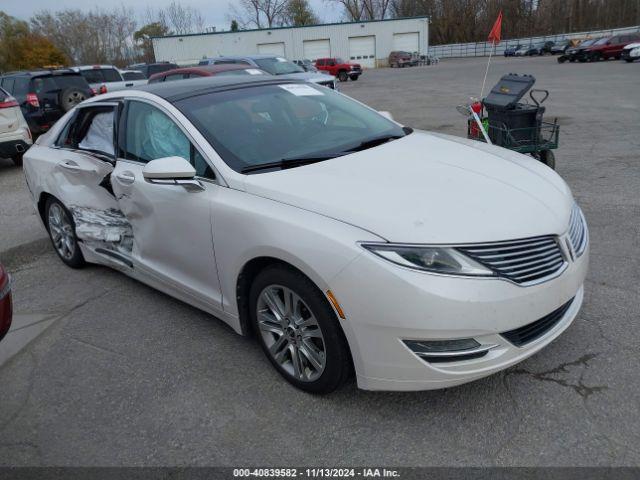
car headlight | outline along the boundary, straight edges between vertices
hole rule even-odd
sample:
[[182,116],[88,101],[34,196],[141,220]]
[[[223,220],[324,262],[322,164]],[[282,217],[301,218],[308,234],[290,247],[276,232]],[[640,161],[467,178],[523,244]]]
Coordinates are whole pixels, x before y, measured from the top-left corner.
[[451,247],[438,247],[375,243],[361,243],[363,247],[382,258],[398,265],[418,270],[442,274],[468,276],[495,276],[494,272]]
[[631,49],[630,54],[631,56],[635,57],[640,56],[640,47],[636,47],[636,48]]

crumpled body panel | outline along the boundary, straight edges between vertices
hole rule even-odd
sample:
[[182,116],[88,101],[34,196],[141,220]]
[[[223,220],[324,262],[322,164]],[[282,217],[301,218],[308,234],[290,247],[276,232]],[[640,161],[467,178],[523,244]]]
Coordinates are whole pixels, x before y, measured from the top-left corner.
[[73,217],[78,238],[88,243],[100,242],[106,244],[105,247],[110,247],[121,251],[125,253],[131,253],[133,242],[133,236],[132,227],[124,215],[119,209],[113,208],[99,209],[74,205],[69,207]]

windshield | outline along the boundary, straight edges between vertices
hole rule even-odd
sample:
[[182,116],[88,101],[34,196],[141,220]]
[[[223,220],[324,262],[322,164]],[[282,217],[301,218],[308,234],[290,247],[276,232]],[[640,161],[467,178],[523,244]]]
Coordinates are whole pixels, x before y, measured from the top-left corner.
[[594,46],[597,45],[601,45],[606,44],[609,39],[607,38],[603,38],[597,41],[593,44]]
[[177,102],[176,106],[180,109],[211,144],[226,163],[237,172],[249,167],[293,158],[308,157],[336,157],[373,139],[386,136],[400,137],[405,135],[405,131],[398,125],[366,107],[330,89],[312,84],[299,83],[295,84],[264,85],[199,95]]
[[598,40],[595,39],[589,39],[591,40],[587,40],[583,42],[582,42],[580,46],[582,47],[589,46],[593,44]]
[[304,72],[304,69],[297,65],[281,57],[274,57],[270,58],[263,58],[254,60],[257,65],[263,70],[273,75],[278,75],[296,73]]

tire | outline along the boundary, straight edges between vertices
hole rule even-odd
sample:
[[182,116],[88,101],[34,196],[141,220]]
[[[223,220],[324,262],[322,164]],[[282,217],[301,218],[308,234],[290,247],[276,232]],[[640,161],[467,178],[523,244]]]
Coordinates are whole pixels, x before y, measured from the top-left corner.
[[338,74],[338,78],[340,82],[345,82],[348,80],[348,76],[346,71],[339,71]]
[[565,62],[566,60],[567,59],[563,56],[561,56],[557,58],[557,62],[561,64]]
[[351,75],[350,78],[353,81],[357,81],[359,79],[359,75]]
[[577,60],[573,59],[568,60],[572,63],[573,63]]
[[[349,349],[335,313],[322,292],[302,273],[283,265],[274,265],[266,268],[257,275],[251,287],[249,300],[251,319],[258,341],[266,356],[277,371],[290,383],[300,389],[311,393],[322,394],[330,393],[342,385],[351,374],[352,366]],[[283,298],[292,293],[290,304],[295,307],[286,309]]]
[[550,168],[554,170],[555,170],[556,163],[555,160],[555,156],[552,150],[546,150],[541,152],[540,151],[540,156],[539,160]]
[[23,164],[23,152],[12,157],[12,160],[15,166],[17,167],[21,167]]
[[634,60],[630,58],[625,58],[625,61],[628,63],[632,63]]
[[86,262],[79,247],[75,229],[75,225],[71,214],[62,203],[53,197],[49,197],[45,206],[45,221],[54,249],[63,263],[72,268],[80,268],[84,266]]
[[79,89],[71,87],[64,90],[60,92],[58,100],[60,106],[64,112],[67,112],[83,101],[87,98],[86,93]]

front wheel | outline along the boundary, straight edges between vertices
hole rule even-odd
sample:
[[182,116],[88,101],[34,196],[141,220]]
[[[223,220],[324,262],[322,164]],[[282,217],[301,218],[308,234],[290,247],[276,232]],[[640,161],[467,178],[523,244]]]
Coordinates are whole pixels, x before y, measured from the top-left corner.
[[85,260],[79,247],[72,215],[57,199],[51,197],[46,201],[45,212],[46,225],[55,250],[62,261],[71,268],[79,268],[85,265]]
[[286,380],[300,389],[314,393],[329,393],[342,385],[351,372],[351,364],[348,347],[334,311],[321,291],[303,274],[286,266],[274,265],[260,272],[252,284],[250,298],[251,319],[261,347],[271,363]]
[[341,71],[338,73],[338,77],[339,81],[344,82],[345,82],[348,80],[348,76],[346,71]]
[[550,168],[555,170],[556,163],[555,160],[555,156],[552,150],[547,150],[540,152],[540,155],[539,160]]
[[351,75],[350,78],[353,81],[357,81],[359,77],[359,75]]

